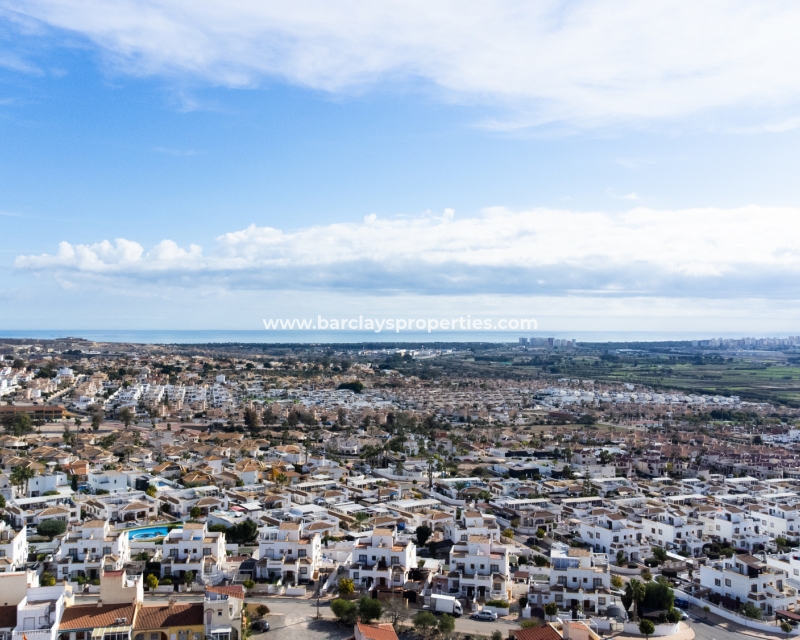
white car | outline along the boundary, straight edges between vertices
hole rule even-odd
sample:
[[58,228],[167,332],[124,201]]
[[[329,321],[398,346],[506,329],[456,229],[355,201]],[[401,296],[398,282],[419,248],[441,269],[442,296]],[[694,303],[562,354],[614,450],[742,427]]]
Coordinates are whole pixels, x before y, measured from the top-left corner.
[[472,619],[486,621],[495,621],[498,617],[497,613],[488,611],[480,611],[472,614],[471,617]]

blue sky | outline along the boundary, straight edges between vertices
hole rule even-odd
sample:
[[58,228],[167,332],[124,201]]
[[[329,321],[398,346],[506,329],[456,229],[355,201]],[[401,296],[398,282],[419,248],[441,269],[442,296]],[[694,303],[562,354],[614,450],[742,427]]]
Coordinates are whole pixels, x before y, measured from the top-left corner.
[[347,3],[293,3],[291,7],[190,2],[0,2],[0,238],[0,328],[256,329],[263,318],[363,310],[375,315],[407,311],[537,316],[544,330],[664,330],[797,332],[800,133],[800,72],[796,68],[800,14],[791,2],[766,5],[667,2],[655,9],[624,2],[458,4],[388,3],[378,9]]

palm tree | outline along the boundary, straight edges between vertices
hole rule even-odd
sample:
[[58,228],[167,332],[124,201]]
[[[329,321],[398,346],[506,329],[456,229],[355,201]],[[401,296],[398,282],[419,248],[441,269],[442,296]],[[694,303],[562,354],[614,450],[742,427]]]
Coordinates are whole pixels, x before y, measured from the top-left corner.
[[279,472],[275,478],[275,481],[278,486],[281,487],[286,484],[288,484],[288,477],[284,474]]
[[464,489],[468,488],[468,483],[463,481],[457,481],[454,485],[457,491],[457,499],[461,499]]
[[357,513],[354,516],[359,528],[360,531],[363,527],[363,523],[367,521],[371,517],[368,513],[361,511]]
[[23,466],[17,466],[12,472],[10,479],[12,484],[19,487],[21,492],[24,485],[24,494],[27,495],[28,485],[30,479],[34,477],[36,473],[32,468]]
[[626,597],[634,604],[637,618],[641,618],[641,604],[645,596],[645,587],[643,583],[637,579],[632,578],[626,586],[625,593]]

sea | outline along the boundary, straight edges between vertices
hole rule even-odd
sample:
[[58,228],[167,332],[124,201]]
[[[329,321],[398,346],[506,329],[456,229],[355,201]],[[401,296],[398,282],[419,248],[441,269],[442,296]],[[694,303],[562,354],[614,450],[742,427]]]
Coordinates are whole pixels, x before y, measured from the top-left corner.
[[331,344],[383,343],[430,345],[434,343],[519,343],[519,338],[551,338],[593,343],[622,343],[706,340],[713,338],[784,338],[787,334],[667,331],[555,331],[551,332],[475,331],[403,331],[399,333],[387,331],[377,333],[370,331],[267,330],[130,330],[98,329],[0,330],[0,338],[46,340],[68,338],[80,338],[96,342],[150,344]]

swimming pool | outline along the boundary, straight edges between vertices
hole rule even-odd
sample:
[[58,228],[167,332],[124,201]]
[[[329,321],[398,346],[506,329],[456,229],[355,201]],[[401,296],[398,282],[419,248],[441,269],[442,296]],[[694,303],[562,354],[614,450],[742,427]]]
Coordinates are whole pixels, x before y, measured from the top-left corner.
[[129,540],[147,540],[165,536],[168,534],[168,530],[166,526],[157,526],[155,527],[151,527],[133,530],[129,531]]

